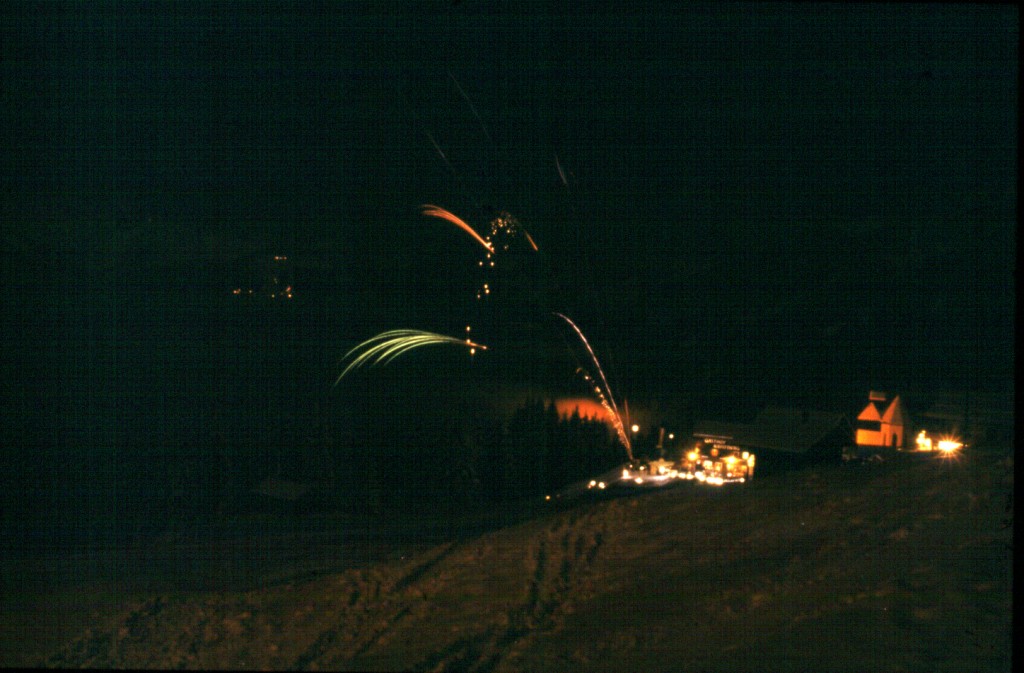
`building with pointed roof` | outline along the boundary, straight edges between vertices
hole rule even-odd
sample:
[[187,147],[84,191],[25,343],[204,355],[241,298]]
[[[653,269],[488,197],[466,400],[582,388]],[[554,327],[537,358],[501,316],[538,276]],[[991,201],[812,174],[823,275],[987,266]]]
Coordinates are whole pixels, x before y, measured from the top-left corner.
[[861,447],[882,447],[902,450],[905,446],[907,419],[899,394],[886,404],[887,394],[871,390],[868,403],[856,418],[856,444]]

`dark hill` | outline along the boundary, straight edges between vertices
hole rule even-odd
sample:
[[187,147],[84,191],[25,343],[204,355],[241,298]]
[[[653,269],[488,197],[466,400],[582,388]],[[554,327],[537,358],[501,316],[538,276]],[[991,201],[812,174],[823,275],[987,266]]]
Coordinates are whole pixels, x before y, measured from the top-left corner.
[[[152,591],[139,593],[116,614],[98,613],[87,629],[44,659],[30,662],[55,667],[536,671],[592,670],[807,671],[1010,671],[1013,459],[1008,453],[975,453],[952,459],[906,457],[886,463],[828,467],[776,475],[733,488],[680,487],[642,495],[578,504],[471,538],[439,544],[409,556],[342,571],[296,576],[241,592]],[[48,619],[62,621],[55,602]]]

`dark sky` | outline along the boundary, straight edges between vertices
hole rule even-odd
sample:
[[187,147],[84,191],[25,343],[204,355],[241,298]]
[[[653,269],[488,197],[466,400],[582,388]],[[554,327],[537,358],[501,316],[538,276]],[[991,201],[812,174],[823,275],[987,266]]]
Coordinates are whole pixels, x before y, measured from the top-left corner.
[[[47,399],[58,416],[93,419],[103,409],[75,407],[92,387],[126,389],[109,409],[154,392],[184,368],[173,353],[206,352],[203,368],[213,371],[230,336],[215,304],[254,255],[289,254],[312,302],[288,319],[314,326],[304,337],[364,338],[389,327],[444,328],[462,323],[456,293],[471,293],[473,242],[452,226],[417,215],[419,203],[439,203],[482,228],[496,208],[513,212],[537,239],[549,306],[571,313],[601,346],[623,386],[641,396],[645,380],[692,389],[702,381],[779,379],[779,389],[809,380],[820,390],[837,377],[852,385],[1008,388],[1012,382],[1017,135],[1018,13],[1008,5],[713,3],[600,3],[584,16],[575,2],[6,3],[0,17],[0,143],[3,149],[0,217],[10,310],[4,311],[13,373],[4,396],[27,410]],[[334,345],[291,357],[321,368],[341,354]]]

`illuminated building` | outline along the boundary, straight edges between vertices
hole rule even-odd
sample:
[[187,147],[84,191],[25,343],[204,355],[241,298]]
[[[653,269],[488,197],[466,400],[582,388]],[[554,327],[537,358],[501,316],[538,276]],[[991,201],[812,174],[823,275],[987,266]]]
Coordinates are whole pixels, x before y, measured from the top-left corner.
[[849,444],[852,429],[848,418],[842,414],[820,411],[774,406],[768,406],[759,412],[752,423],[732,423],[713,421],[700,421],[695,426],[693,434],[694,439],[701,442],[725,445],[754,454],[767,466],[792,465],[841,459],[843,446]]
[[903,449],[905,445],[905,435],[906,415],[899,396],[895,396],[886,406],[886,393],[870,391],[869,396],[869,402],[857,417],[856,444],[861,447],[883,447],[897,449]]

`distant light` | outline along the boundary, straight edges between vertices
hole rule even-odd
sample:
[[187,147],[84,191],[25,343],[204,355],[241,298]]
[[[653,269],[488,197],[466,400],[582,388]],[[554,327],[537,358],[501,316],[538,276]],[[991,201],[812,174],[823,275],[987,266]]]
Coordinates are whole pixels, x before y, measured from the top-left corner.
[[674,440],[674,433],[669,433],[668,437],[669,439],[670,440]]
[[950,454],[955,452],[962,448],[963,444],[955,439],[950,438],[946,438],[939,441],[937,445],[938,449],[946,454]]
[[607,487],[606,486],[605,482],[602,481],[597,483],[597,485],[599,489],[604,489]]
[[636,477],[634,480],[636,484],[641,484],[643,483],[643,479],[640,477]]
[[631,430],[634,434],[635,433],[639,432],[640,428],[639,424],[634,424],[631,426]]

